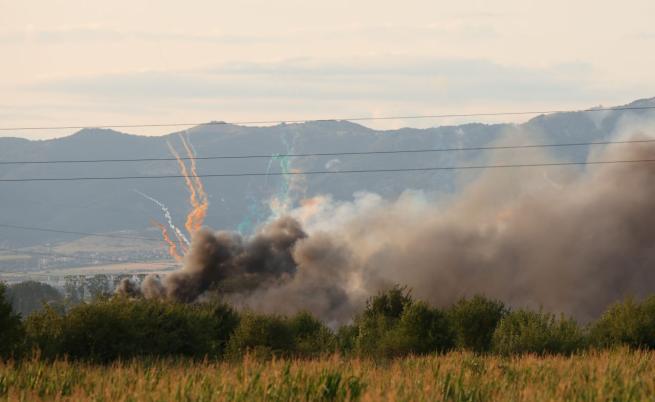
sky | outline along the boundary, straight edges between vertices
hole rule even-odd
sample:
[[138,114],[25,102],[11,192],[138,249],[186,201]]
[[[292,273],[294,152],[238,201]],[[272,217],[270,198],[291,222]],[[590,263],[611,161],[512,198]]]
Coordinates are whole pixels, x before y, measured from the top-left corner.
[[[72,126],[283,120],[566,109],[625,104],[635,99],[655,96],[655,23],[655,2],[651,0],[628,0],[621,2],[575,0],[407,1],[363,0],[357,1],[263,0],[219,1],[119,0],[106,1],[82,0],[0,0],[0,127]],[[365,123],[376,128],[421,127],[477,121],[492,122],[491,118],[391,120]],[[0,136],[18,136],[33,139],[61,137],[75,130],[0,131]],[[154,135],[172,132],[174,128],[124,129],[129,133]],[[492,121],[512,119],[504,115]]]

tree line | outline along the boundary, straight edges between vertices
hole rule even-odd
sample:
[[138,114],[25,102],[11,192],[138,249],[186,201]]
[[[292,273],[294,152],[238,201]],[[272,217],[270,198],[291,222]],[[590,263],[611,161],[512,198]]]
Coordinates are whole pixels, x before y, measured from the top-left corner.
[[610,306],[598,320],[583,326],[571,318],[542,311],[510,308],[501,302],[481,296],[461,299],[447,308],[438,308],[413,298],[406,288],[396,286],[370,298],[363,310],[347,325],[332,329],[306,311],[290,316],[264,314],[248,311],[239,311],[221,302],[182,304],[165,301],[107,297],[65,308],[49,304],[23,318],[13,310],[6,296],[6,287],[0,284],[0,357],[18,359],[37,355],[44,359],[66,358],[94,362],[109,362],[119,359],[182,356],[201,359],[237,359],[247,354],[264,358],[276,356],[285,357],[312,358],[335,353],[347,356],[384,358],[445,352],[456,349],[483,354],[491,353],[505,355],[528,353],[540,354],[569,354],[595,348],[607,348],[622,345],[638,348],[655,348],[655,295],[640,301],[630,298]]

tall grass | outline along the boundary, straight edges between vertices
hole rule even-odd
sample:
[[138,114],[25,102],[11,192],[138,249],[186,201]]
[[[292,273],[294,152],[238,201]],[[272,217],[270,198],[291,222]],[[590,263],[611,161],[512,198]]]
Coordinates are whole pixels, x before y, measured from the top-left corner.
[[152,359],[144,358],[104,365],[58,360],[49,363],[37,358],[14,362],[0,363],[0,400],[21,401],[57,400],[66,401],[206,401],[217,400],[240,401],[283,401],[350,400],[373,401],[381,400],[404,401],[553,401],[557,400],[584,401],[633,401],[652,400],[655,395],[655,352],[622,348],[611,351],[588,352],[569,356],[545,356],[528,355],[505,357],[491,355],[483,356],[462,352],[378,361],[363,359],[347,359],[336,356],[305,360],[289,359],[260,360],[247,356],[241,360],[224,362],[177,359]]

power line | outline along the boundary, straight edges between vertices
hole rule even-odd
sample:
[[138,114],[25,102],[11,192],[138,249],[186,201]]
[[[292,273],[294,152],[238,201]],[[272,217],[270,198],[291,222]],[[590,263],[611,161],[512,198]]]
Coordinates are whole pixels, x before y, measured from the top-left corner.
[[340,118],[316,119],[261,120],[245,121],[234,121],[230,122],[218,121],[195,123],[164,123],[142,124],[112,124],[81,126],[43,126],[21,127],[0,127],[0,131],[52,130],[68,129],[113,128],[137,128],[170,127],[185,127],[219,125],[242,125],[265,124],[300,123],[315,122],[338,121],[366,121],[389,120],[399,120],[439,118],[480,117],[521,115],[530,115],[564,113],[589,112],[616,111],[639,110],[648,110],[655,109],[655,106],[624,106],[622,107],[600,108],[595,108],[575,110],[553,110],[531,111],[518,111],[454,114],[409,115],[403,116],[388,116],[370,117],[364,116]]
[[137,176],[90,177],[37,178],[5,179],[0,179],[0,182],[34,182],[57,181],[82,181],[105,180],[140,180],[190,178],[252,177],[255,176],[275,176],[298,175],[375,173],[410,172],[469,170],[505,168],[541,167],[560,166],[583,165],[614,164],[643,163],[655,162],[655,159],[640,159],[636,160],[591,161],[554,162],[550,163],[520,164],[483,165],[463,166],[452,166],[413,168],[377,169],[348,170],[336,171],[275,172],[269,173],[259,173],[207,174],[191,175],[187,176],[181,175]]
[[124,239],[133,240],[141,240],[161,242],[163,239],[157,239],[145,237],[108,234],[89,233],[87,232],[70,231],[54,229],[47,228],[33,227],[24,226],[0,223],[0,227],[16,229],[24,230],[57,233],[78,235],[108,238]]
[[[285,154],[263,154],[241,155],[224,155],[200,157],[180,157],[179,160],[208,160],[231,159],[251,159],[279,157],[277,158],[296,157],[349,156],[397,154],[412,153],[451,152],[462,151],[519,149],[561,147],[606,145],[640,143],[650,143],[655,142],[655,139],[648,139],[644,140],[607,141],[587,142],[546,144],[518,145],[496,146],[463,147],[457,148],[433,148],[398,150],[366,151],[338,152],[328,152]],[[177,158],[168,157],[166,158],[146,158],[122,159],[67,160],[35,161],[0,161],[0,165],[27,164],[65,164],[98,163],[112,163],[167,161],[176,161]]]

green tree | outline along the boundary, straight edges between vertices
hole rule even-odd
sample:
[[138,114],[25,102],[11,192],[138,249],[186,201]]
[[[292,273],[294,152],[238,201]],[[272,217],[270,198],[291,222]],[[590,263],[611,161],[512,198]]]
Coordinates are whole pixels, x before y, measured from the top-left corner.
[[0,358],[6,358],[16,354],[20,349],[20,344],[23,334],[23,330],[19,314],[14,313],[10,304],[6,298],[6,285],[0,282]]
[[494,332],[499,322],[509,312],[502,302],[488,299],[479,295],[477,295],[469,299],[462,299],[455,303],[448,311],[448,316],[452,326],[455,336],[456,347],[467,349],[477,352],[486,352],[490,350]]
[[301,356],[317,356],[336,351],[336,339],[332,331],[319,320],[307,312],[301,312],[288,319],[289,325],[293,334],[295,347],[295,353]]
[[45,304],[54,303],[59,303],[63,302],[63,296],[57,289],[47,284],[34,281],[27,281],[12,285],[8,289],[8,298],[11,302],[14,311],[18,313],[24,318],[28,316],[33,312],[42,309]]
[[292,354],[295,349],[295,343],[293,330],[284,317],[275,315],[266,315],[247,312],[242,315],[238,326],[228,342],[227,353],[231,358],[237,358],[242,356],[247,353],[252,353],[260,357],[281,356],[287,356]]
[[591,326],[590,335],[592,343],[596,346],[601,347],[605,347],[623,344],[633,347],[640,348],[655,348],[655,296],[651,296],[640,303],[631,298],[613,305],[604,313],[598,321]]
[[584,345],[585,338],[580,328],[574,320],[562,316],[557,319],[553,314],[524,310],[518,310],[510,313],[501,319],[493,335],[493,350],[501,354],[510,354],[533,353],[542,355],[560,353],[569,354],[581,349]]
[[[354,320],[358,330],[355,346],[357,353],[365,355],[377,356],[384,354],[380,349],[384,344],[383,340],[387,334],[396,327],[405,309],[413,303],[413,300],[410,293],[405,287],[395,286],[388,290],[381,292],[367,300],[365,311]],[[397,349],[397,346],[385,346],[385,348]],[[393,344],[391,339],[385,340],[389,345]]]
[[396,286],[384,292],[382,292],[368,300],[366,310],[354,321],[358,331],[355,343],[355,348],[358,354],[380,357],[391,357],[409,354],[421,354],[444,351],[453,346],[453,336],[445,313],[422,302],[415,302],[406,288]]

